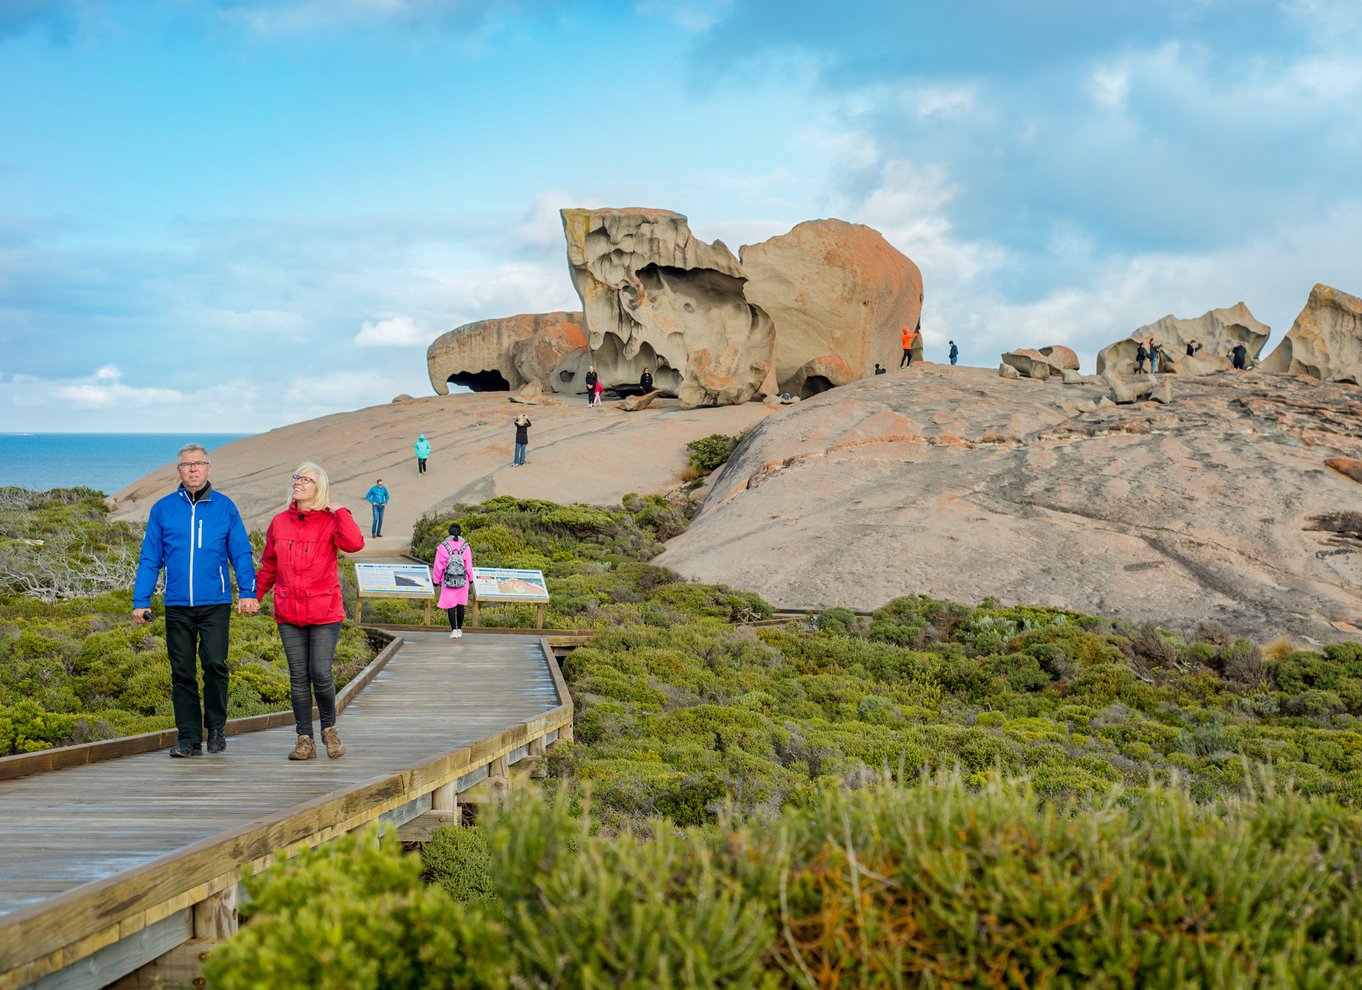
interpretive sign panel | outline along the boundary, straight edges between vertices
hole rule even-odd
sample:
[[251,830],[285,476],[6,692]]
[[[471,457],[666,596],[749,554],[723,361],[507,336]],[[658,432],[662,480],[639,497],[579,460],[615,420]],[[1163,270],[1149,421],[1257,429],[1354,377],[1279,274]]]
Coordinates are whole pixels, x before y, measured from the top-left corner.
[[431,597],[435,592],[429,567],[421,564],[379,563],[356,563],[355,568],[359,594],[380,597]]
[[544,576],[540,570],[479,568],[475,567],[473,571],[474,592],[478,600],[489,602],[549,602],[549,594]]

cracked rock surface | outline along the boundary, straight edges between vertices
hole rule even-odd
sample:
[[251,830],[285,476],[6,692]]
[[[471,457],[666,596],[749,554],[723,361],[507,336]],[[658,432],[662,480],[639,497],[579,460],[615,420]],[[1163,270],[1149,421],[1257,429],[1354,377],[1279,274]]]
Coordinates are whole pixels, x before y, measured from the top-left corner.
[[1082,384],[1003,379],[991,370],[927,365],[850,384],[762,421],[713,482],[696,522],[657,561],[689,577],[753,589],[781,608],[874,608],[899,595],[920,593],[973,603],[988,595],[1007,602],[1048,604],[1183,630],[1204,619],[1219,621],[1237,635],[1323,642],[1357,638],[1362,627],[1362,516],[1358,516],[1359,482],[1325,460],[1362,459],[1362,389],[1289,376],[1246,373],[1178,377],[1176,403],[1099,404],[1107,388],[1098,378]]

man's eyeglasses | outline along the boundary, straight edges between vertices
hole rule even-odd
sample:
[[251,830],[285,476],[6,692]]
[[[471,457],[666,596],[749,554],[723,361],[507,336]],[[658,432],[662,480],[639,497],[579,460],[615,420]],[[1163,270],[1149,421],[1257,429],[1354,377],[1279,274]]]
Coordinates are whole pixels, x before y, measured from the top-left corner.
[[303,475],[295,474],[291,476],[291,480],[296,483],[299,482],[306,482],[312,484],[317,484],[316,479]]
[[187,469],[196,468],[200,469],[208,467],[210,462],[206,461],[195,461],[191,462],[179,462],[177,466],[181,469]]

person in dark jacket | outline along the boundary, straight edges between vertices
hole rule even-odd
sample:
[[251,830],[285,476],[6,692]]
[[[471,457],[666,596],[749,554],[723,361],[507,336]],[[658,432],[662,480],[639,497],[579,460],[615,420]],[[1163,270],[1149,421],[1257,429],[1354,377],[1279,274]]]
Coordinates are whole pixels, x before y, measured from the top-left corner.
[[528,429],[533,425],[527,415],[522,412],[517,417],[514,422],[516,428],[513,461],[513,466],[522,466],[525,462],[528,439]]
[[1247,367],[1247,347],[1241,342],[1236,344],[1229,354],[1234,368],[1240,370],[1245,370]]
[[588,401],[588,407],[593,406],[595,401],[596,387],[598,377],[594,365],[590,365],[584,380]]
[[[171,671],[173,707],[178,737],[170,757],[191,757],[201,754],[206,722],[209,753],[224,752],[228,688],[227,655],[232,593],[227,571],[230,562],[239,590],[238,612],[258,612],[256,581],[249,538],[234,502],[210,486],[211,463],[205,447],[192,442],[181,447],[178,457],[179,488],[155,502],[148,517],[133,594],[133,618],[139,624],[152,620],[151,600],[161,569],[165,570],[166,645]],[[202,664],[203,692],[201,708],[197,667]]]
[[640,388],[644,394],[648,393],[654,390],[654,380],[649,368],[644,368],[640,378]]
[[1137,343],[1137,349],[1135,359],[1136,363],[1135,368],[1135,373],[1143,373],[1145,369],[1145,363],[1148,359],[1148,352],[1143,341]]
[[957,364],[959,353],[958,347],[954,341],[950,339],[949,344],[949,350],[948,354],[949,362],[953,367]]
[[312,717],[313,697],[320,714],[323,742],[330,759],[342,756],[346,752],[336,729],[335,690],[332,663],[344,615],[336,551],[355,552],[365,547],[363,537],[348,508],[329,502],[329,479],[324,469],[307,461],[292,474],[289,506],[269,523],[257,586],[261,597],[273,588],[275,618],[289,666],[292,703],[297,739],[289,760],[308,760],[316,757]]

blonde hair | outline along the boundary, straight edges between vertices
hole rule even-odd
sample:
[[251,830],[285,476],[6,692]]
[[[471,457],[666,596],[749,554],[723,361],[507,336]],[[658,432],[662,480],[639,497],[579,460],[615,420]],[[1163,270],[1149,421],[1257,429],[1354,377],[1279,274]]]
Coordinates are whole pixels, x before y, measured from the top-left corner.
[[[329,479],[325,470],[314,462],[304,462],[297,467],[293,473],[298,475],[309,474],[316,479],[315,492],[310,504],[299,504],[298,508],[307,511],[313,511],[325,508],[329,501]],[[291,483],[290,479],[290,488],[288,497],[286,501],[290,502],[293,500]]]

